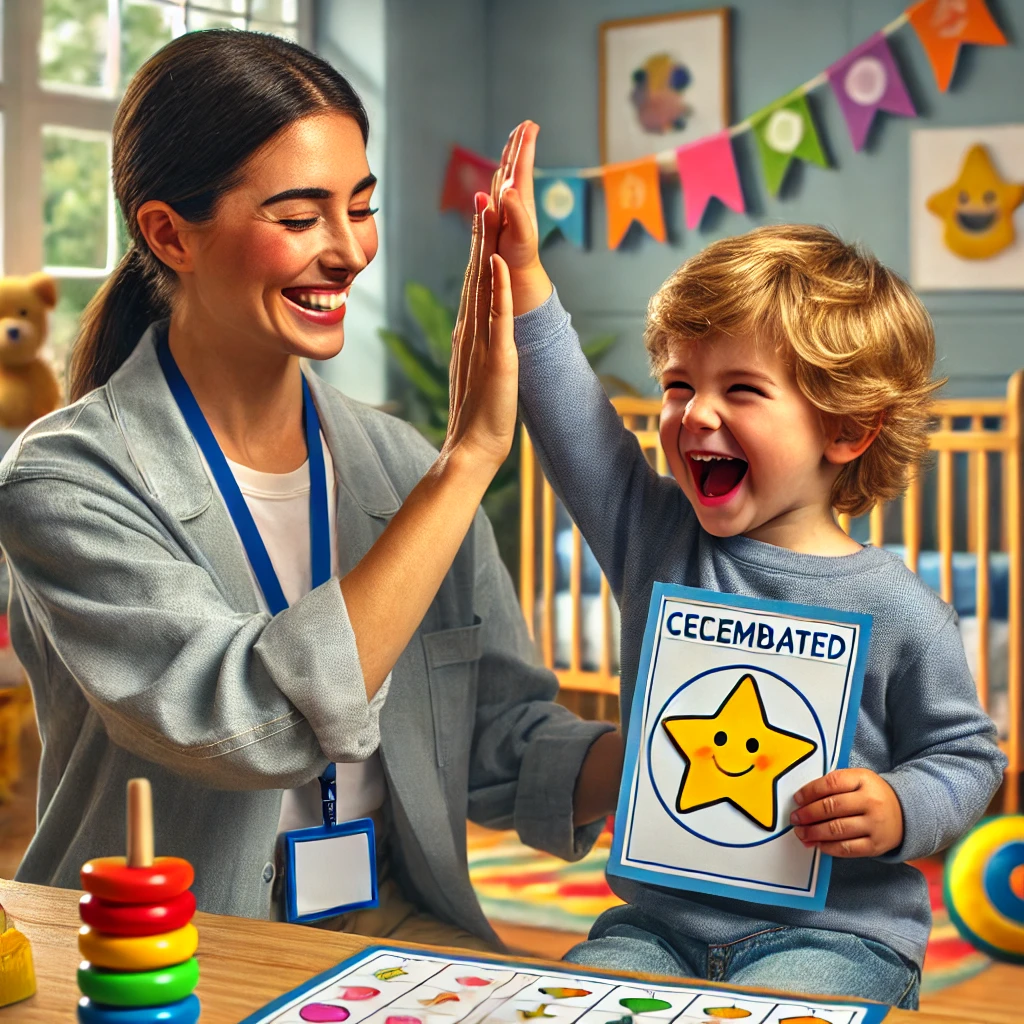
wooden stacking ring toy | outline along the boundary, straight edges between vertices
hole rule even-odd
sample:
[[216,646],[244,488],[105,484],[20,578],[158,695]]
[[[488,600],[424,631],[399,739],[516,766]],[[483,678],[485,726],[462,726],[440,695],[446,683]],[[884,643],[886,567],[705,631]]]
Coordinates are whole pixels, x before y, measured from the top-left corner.
[[78,986],[83,996],[78,1005],[78,1024],[196,1024],[200,1014],[200,1000],[193,994],[200,972],[195,957],[199,933],[190,922],[196,908],[195,896],[188,891],[195,877],[190,863],[177,857],[154,858],[151,787],[147,779],[130,779],[127,794],[127,856],[92,859],[81,870],[82,885],[88,891],[79,904],[83,925],[79,932],[79,948],[85,959],[78,968]]
[[191,891],[186,891],[166,901],[142,904],[121,904],[107,901],[88,893],[81,898],[79,908],[81,920],[99,932],[109,935],[130,936],[141,936],[154,935],[178,929],[191,921],[196,909],[196,899]]
[[154,903],[167,901],[188,890],[194,880],[194,869],[186,860],[174,857],[156,857],[150,866],[142,867],[129,866],[126,857],[105,857],[91,860],[81,868],[81,888],[102,899],[117,903]]
[[984,820],[953,848],[947,859],[944,883],[945,902],[950,918],[963,938],[981,951],[995,959],[1024,964],[1024,815],[1008,815]]
[[195,995],[189,995],[184,1000],[160,1006],[124,1008],[97,1005],[87,997],[83,997],[78,1003],[78,1019],[81,1024],[196,1024],[199,1018],[201,1007],[199,1000]]
[[179,929],[149,936],[120,936],[104,934],[95,930],[88,925],[83,925],[79,932],[79,949],[83,957],[95,967],[118,971],[150,971],[178,964],[192,957],[198,947],[198,933],[193,925],[187,924]]
[[182,1000],[192,993],[198,982],[198,962],[193,958],[182,963],[157,970],[136,972],[111,972],[97,967],[86,961],[80,965],[77,973],[79,989],[95,1003],[115,1007],[150,1007]]

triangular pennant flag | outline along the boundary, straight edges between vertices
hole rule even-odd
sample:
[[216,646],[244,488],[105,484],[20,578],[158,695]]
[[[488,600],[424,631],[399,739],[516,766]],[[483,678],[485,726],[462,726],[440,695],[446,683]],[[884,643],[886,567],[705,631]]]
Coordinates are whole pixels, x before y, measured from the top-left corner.
[[658,164],[653,155],[634,161],[601,167],[606,203],[608,227],[608,246],[612,249],[617,248],[633,220],[638,221],[658,242],[665,242],[666,238],[661,199]]
[[968,43],[983,45],[1006,45],[1006,39],[989,12],[983,0],[923,0],[907,10],[908,18],[915,30],[929,59],[940,91],[946,91],[953,76],[961,44]]
[[479,191],[490,193],[493,173],[498,167],[497,163],[463,148],[458,146],[453,146],[444,181],[440,207],[441,211],[455,209],[471,220],[474,213],[474,195]]
[[860,151],[864,145],[875,114],[878,110],[909,117],[915,116],[916,112],[884,35],[877,33],[827,69],[826,74],[846,120],[855,151]]
[[536,184],[536,204],[539,238],[541,245],[554,229],[559,229],[565,238],[584,249],[586,242],[587,208],[587,185],[585,180],[571,174],[560,176],[555,172],[545,171],[543,177],[538,177]]
[[806,97],[802,93],[776,101],[754,115],[751,119],[769,190],[775,196],[778,192],[790,163],[795,158],[810,161],[827,168],[828,163],[818,138]]
[[711,199],[716,198],[736,212],[744,213],[745,205],[736,165],[729,131],[725,130],[690,144],[679,147],[676,152],[677,165],[682,187],[687,229],[692,230],[697,227]]

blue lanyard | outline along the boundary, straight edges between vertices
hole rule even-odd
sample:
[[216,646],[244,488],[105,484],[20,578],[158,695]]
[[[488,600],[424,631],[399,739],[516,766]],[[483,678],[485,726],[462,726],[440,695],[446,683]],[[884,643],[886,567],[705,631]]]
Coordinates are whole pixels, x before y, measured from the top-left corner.
[[[273,616],[286,609],[288,604],[262,538],[225,457],[203,413],[175,361],[165,338],[157,346],[158,358],[169,387],[185,421],[205,458],[241,539],[248,558],[270,612]],[[303,418],[310,474],[310,535],[312,586],[315,588],[331,579],[331,560],[326,475],[320,436],[320,423],[307,381],[303,375]],[[335,765],[331,763],[321,779],[324,824],[330,826],[336,823]]]
[[[236,480],[208,423],[175,361],[165,339],[157,346],[158,357],[169,387],[190,430],[205,458],[241,539],[250,563],[271,614],[275,615],[289,607],[268,553]],[[331,578],[331,562],[326,477],[320,434],[319,418],[306,380],[303,375],[303,416],[310,475],[310,532],[312,587],[316,588]]]

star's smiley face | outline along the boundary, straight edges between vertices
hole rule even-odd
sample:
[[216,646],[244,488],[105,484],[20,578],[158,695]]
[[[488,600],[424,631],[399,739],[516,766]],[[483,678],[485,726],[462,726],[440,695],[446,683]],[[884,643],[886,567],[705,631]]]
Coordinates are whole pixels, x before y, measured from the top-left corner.
[[[723,765],[734,762],[738,764],[743,757],[742,750],[748,755],[755,755],[761,747],[758,739],[752,736],[743,741],[735,736],[731,737],[725,730],[718,730],[713,737],[714,746],[719,749],[710,750],[710,757],[716,768],[723,774],[729,777],[736,778],[741,777],[754,770],[756,762],[748,756],[749,763],[746,767],[736,771],[731,771]],[[762,768],[766,766],[762,757]]]
[[966,259],[988,259],[1011,245],[1015,239],[1013,212],[1024,200],[1024,184],[1012,183],[1000,177],[986,148],[977,144],[968,150],[958,178],[947,188],[930,196],[926,204],[928,210],[945,222],[944,242],[953,253]]
[[725,800],[765,830],[774,832],[778,823],[778,779],[804,761],[818,748],[816,742],[771,725],[768,721],[757,684],[751,674],[745,674],[712,716],[676,716],[663,718],[662,724],[677,751],[686,763],[677,799],[677,811],[687,813]]

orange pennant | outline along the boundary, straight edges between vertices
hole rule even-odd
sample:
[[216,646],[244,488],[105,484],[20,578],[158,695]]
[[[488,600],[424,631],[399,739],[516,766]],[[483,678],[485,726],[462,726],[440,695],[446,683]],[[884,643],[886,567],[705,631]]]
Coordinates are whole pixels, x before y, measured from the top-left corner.
[[983,0],[922,0],[907,11],[907,15],[921,41],[932,67],[940,91],[947,90],[953,75],[961,44],[968,43],[984,45],[1006,45],[1006,39],[989,12]]
[[636,220],[659,242],[665,242],[666,237],[660,190],[659,171],[656,159],[652,156],[629,162],[602,167],[608,226],[608,247],[614,249],[620,244],[631,223]]

